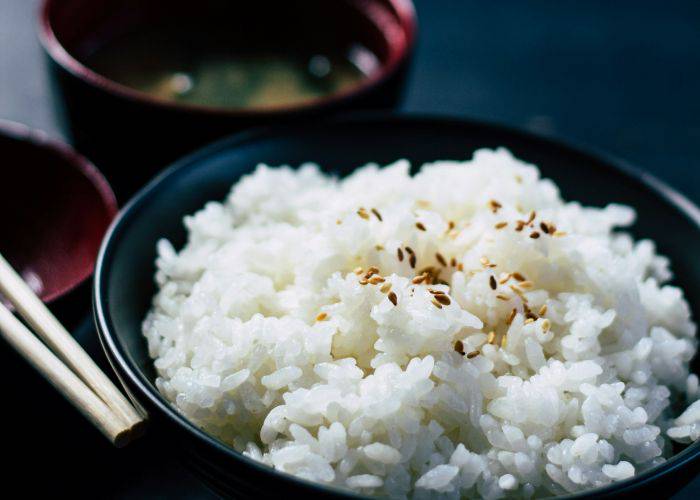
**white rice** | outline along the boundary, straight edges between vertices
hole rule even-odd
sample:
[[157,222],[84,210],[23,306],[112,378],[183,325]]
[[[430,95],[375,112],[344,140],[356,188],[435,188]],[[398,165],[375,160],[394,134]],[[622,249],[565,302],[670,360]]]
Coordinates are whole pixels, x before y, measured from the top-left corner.
[[[671,277],[668,260],[656,254],[653,241],[637,241],[614,229],[631,225],[636,215],[631,208],[612,204],[601,210],[561,201],[557,187],[531,166],[501,150],[479,150],[471,161],[428,163],[412,178],[405,160],[381,169],[371,164],[340,180],[322,174],[315,165],[295,169],[261,167],[235,185],[225,203],[213,202],[185,220],[190,240],[179,253],[166,240],[159,242],[156,279],[160,289],[142,328],[159,375],[157,387],[188,419],[254,459],[296,476],[369,494],[397,497],[536,496],[573,492],[622,480],[664,461],[671,452],[670,437],[687,443],[700,437],[700,402],[695,402],[674,423],[671,402],[691,403],[699,397],[697,376],[689,374],[688,363],[696,351],[695,328],[681,290],[664,284]],[[434,266],[447,284],[411,283],[426,266]],[[411,268],[411,250],[418,261]],[[379,272],[366,277],[373,265]]]

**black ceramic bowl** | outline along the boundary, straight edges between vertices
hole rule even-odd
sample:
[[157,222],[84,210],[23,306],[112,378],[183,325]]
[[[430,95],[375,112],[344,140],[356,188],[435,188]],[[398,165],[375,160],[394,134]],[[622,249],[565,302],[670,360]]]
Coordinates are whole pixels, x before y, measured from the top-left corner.
[[[158,169],[193,149],[220,137],[253,125],[274,124],[289,120],[310,119],[348,109],[391,108],[397,103],[417,31],[412,0],[305,0],[298,2],[267,0],[248,2],[228,0],[201,0],[197,2],[180,0],[44,0],[40,15],[40,39],[47,55],[66,131],[76,147],[99,164],[120,197],[142,186]],[[135,30],[156,31],[165,27],[189,30],[193,45],[202,44],[205,38],[233,53],[253,44],[283,51],[297,43],[306,43],[319,50],[332,47],[344,50],[353,45],[361,45],[377,57],[379,68],[359,83],[344,91],[298,105],[258,109],[206,107],[163,100],[125,86],[94,71],[86,61],[96,49]],[[232,33],[235,39],[221,38]]]
[[[179,415],[154,387],[154,372],[140,328],[154,293],[153,277],[156,241],[165,236],[178,246],[186,240],[181,217],[199,209],[209,200],[223,199],[231,185],[258,163],[298,165],[311,160],[341,175],[372,160],[383,164],[406,157],[416,165],[438,159],[468,159],[476,148],[506,146],[518,157],[538,165],[544,175],[557,182],[565,199],[578,200],[587,205],[602,206],[614,202],[632,205],[640,215],[632,231],[636,238],[653,238],[660,252],[670,257],[679,285],[684,288],[695,317],[700,317],[700,211],[685,198],[652,177],[611,158],[590,154],[543,138],[497,126],[453,120],[400,117],[354,118],[324,124],[245,133],[219,142],[177,163],[140,192],[123,210],[104,241],[97,264],[94,303],[97,326],[108,357],[129,390],[150,412],[153,432],[165,432],[201,474],[218,490],[231,495],[275,493],[340,494],[333,490],[280,474],[247,458],[207,435]],[[681,450],[666,463],[626,481],[584,494],[599,496],[638,493],[667,495],[695,476],[700,455],[700,442]]]

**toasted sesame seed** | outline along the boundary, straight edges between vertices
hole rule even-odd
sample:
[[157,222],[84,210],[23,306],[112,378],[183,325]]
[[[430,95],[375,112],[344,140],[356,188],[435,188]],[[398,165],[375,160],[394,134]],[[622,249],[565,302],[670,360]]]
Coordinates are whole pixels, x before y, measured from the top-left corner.
[[456,258],[454,257],[452,257],[450,261],[450,266],[452,267],[456,267],[457,263]]
[[413,255],[414,253],[413,249],[411,247],[407,246],[405,248],[406,252],[410,255]]
[[551,327],[551,323],[549,319],[544,319],[542,323],[542,329],[545,333],[549,331]]
[[535,239],[539,238],[540,237],[540,233],[536,231],[533,231],[529,236],[530,238]]
[[448,231],[449,231],[455,228],[455,222],[451,220],[449,221],[448,222]]
[[518,272],[514,272],[513,274],[512,272],[512,277],[516,279],[517,281],[521,282],[526,281],[526,279],[522,274]]
[[495,277],[492,274],[489,278],[489,284],[492,290],[496,290],[498,286],[498,284]]
[[362,267],[358,267],[353,270],[354,274],[358,275],[362,274],[363,270],[363,268]]
[[388,298],[392,303],[395,307],[396,306],[398,301],[396,295],[393,291],[388,294]]
[[373,275],[378,273],[379,271],[378,267],[372,266],[367,270],[367,273],[365,274],[365,278],[368,279]]
[[511,324],[515,317],[517,313],[517,309],[515,308],[513,308],[510,313],[507,319],[506,320],[506,324],[509,325]]
[[489,201],[489,205],[493,213],[495,213],[503,206],[497,201],[492,199],[492,200]]
[[361,208],[357,210],[357,215],[366,220],[369,219],[369,215],[363,207],[361,207]]
[[496,230],[504,228],[508,225],[508,222],[504,221],[498,223],[494,226]]
[[460,354],[463,355],[465,354],[464,350],[464,346],[462,341],[461,340],[457,340],[454,345],[454,350]]
[[530,213],[527,221],[526,224],[530,224],[531,223],[535,220],[536,216],[536,211],[532,210]]
[[500,345],[502,349],[505,349],[507,346],[507,334],[504,334],[501,339]]
[[434,300],[436,300],[442,304],[445,305],[450,305],[451,301],[449,297],[448,296],[443,294],[438,294],[440,295],[434,295]]
[[404,258],[404,256],[403,252],[401,248],[397,248],[397,257],[400,262],[402,262]]
[[360,285],[364,285],[363,286],[368,284],[370,282],[366,279],[362,279],[359,281]]
[[436,300],[434,298],[431,302],[433,305],[439,309],[442,309],[442,305]]
[[427,273],[424,273],[420,275],[413,278],[412,281],[413,284],[419,284],[423,282],[427,279],[428,276]]
[[538,311],[539,316],[544,316],[546,313],[548,308],[546,303],[539,309],[539,313]]
[[529,324],[534,322],[535,320],[534,318],[530,317],[525,320],[524,324]]
[[390,282],[385,282],[380,289],[380,290],[382,293],[386,293],[391,289],[392,285]]
[[436,252],[435,256],[438,261],[441,265],[445,267],[447,266],[447,262],[443,256],[438,252]]
[[441,291],[442,290],[437,290],[429,289],[429,292],[434,295],[445,295],[445,292]]
[[385,282],[386,281],[385,278],[384,278],[380,276],[373,276],[369,281],[370,284],[374,285]]
[[479,355],[481,353],[477,350],[475,351],[473,351],[467,354],[467,358],[470,359],[471,359]]
[[380,222],[383,221],[382,217],[378,210],[376,208],[372,208],[371,211],[376,217]]
[[457,268],[460,272],[464,270],[463,262],[462,264],[461,262],[457,264]]
[[519,221],[516,221],[516,225],[515,230],[519,232],[523,230],[526,224],[526,222],[521,220],[517,220]]
[[510,300],[510,297],[506,295],[502,294],[498,294],[497,296],[496,294],[496,298],[503,301],[506,301]]
[[549,234],[549,227],[546,222],[545,223],[544,221],[539,224],[540,229],[546,234]]
[[327,313],[323,312],[319,314],[318,314],[316,318],[316,321],[323,321],[327,319],[328,317]]
[[411,268],[415,268],[416,266],[416,262],[417,260],[415,254],[411,253],[409,257],[409,264]]
[[532,282],[530,281],[523,281],[518,284],[518,286],[524,289],[528,289],[533,287],[534,286]]
[[421,231],[426,231],[426,228],[423,223],[419,222],[416,222],[415,227]]

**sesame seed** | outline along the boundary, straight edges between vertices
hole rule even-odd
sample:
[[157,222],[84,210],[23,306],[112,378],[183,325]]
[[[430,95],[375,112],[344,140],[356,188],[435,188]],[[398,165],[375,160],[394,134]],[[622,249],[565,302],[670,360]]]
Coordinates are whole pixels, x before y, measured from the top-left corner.
[[506,320],[506,324],[509,325],[511,324],[515,317],[517,313],[517,309],[515,308],[514,307],[511,311],[511,312]]
[[512,277],[516,279],[517,281],[521,282],[526,281],[526,279],[522,274],[518,272],[514,272],[513,274],[512,272]]
[[520,282],[518,286],[524,289],[528,289],[533,287],[534,286],[532,282],[530,281],[522,281],[524,282]]
[[496,230],[504,228],[508,225],[508,222],[504,221],[498,223],[494,226]]
[[402,248],[397,248],[397,257],[400,262],[402,262],[404,258],[404,255],[402,250],[400,249]]
[[502,349],[505,349],[507,346],[507,334],[504,334],[501,339],[501,340],[500,344]]
[[428,276],[427,273],[424,273],[420,275],[413,278],[412,281],[413,284],[419,284],[423,282],[427,279]]
[[535,320],[531,317],[530,317],[525,320],[524,324],[529,324],[534,322]]
[[337,225],[341,225],[342,223],[343,222],[339,219],[337,219],[336,222]]
[[435,256],[438,261],[441,265],[445,267],[447,266],[447,262],[443,256],[438,252],[436,252]]
[[434,298],[431,302],[433,305],[439,309],[442,309],[442,305],[436,300]]
[[366,220],[367,220],[369,219],[369,215],[363,207],[361,207],[361,208],[357,210],[357,215]]
[[489,205],[493,213],[495,213],[503,206],[497,201],[492,199],[492,200],[489,201]]
[[547,223],[545,222],[541,222],[539,226],[540,228],[545,234],[549,234],[549,227]]
[[429,292],[434,295],[445,295],[445,292],[441,291],[442,290],[437,290],[429,289]]
[[392,303],[395,307],[396,306],[398,301],[396,295],[393,291],[388,294],[388,298]]
[[368,279],[373,275],[378,273],[379,271],[378,267],[372,266],[367,270],[367,273],[365,274],[365,278]]
[[532,210],[530,213],[527,221],[526,224],[530,224],[531,223],[535,220],[536,216],[536,211]]
[[515,175],[515,179],[518,184],[522,183],[522,177],[519,175]]
[[421,231],[426,231],[426,228],[423,223],[420,222],[416,222],[415,227]]
[[542,323],[542,329],[545,333],[549,331],[551,327],[551,323],[549,319],[544,319]]
[[385,282],[387,283],[384,283],[380,289],[380,290],[382,293],[386,293],[391,289],[392,285],[390,282]]
[[358,282],[362,285],[363,285],[363,286],[368,284],[370,282],[366,279],[363,279]]
[[484,256],[480,258],[480,263],[484,266],[488,266],[489,264],[489,259],[486,257]]
[[415,268],[416,266],[416,262],[417,260],[415,254],[411,253],[409,257],[409,264],[411,268]]
[[327,313],[323,312],[319,314],[318,314],[316,318],[316,321],[323,321],[327,319],[328,317]]
[[467,354],[467,358],[470,359],[471,359],[479,355],[481,353],[477,350],[475,351],[473,351]]
[[369,281],[370,284],[374,285],[385,282],[386,281],[383,277],[379,276],[373,276]]
[[493,344],[495,340],[496,335],[495,331],[490,331],[487,336],[487,343],[489,344]]
[[406,252],[410,255],[413,255],[414,253],[413,249],[411,247],[407,246],[405,248]]
[[519,221],[516,221],[516,225],[515,230],[519,232],[523,230],[526,224],[526,222],[521,220],[517,220]]
[[533,231],[529,236],[530,238],[535,239],[539,238],[540,237],[540,233],[536,231]]
[[498,299],[503,301],[507,301],[510,300],[510,297],[506,295],[502,294],[499,294],[495,297]]
[[463,271],[464,269],[463,263],[459,262],[461,263],[458,263],[457,267],[458,271]]
[[452,267],[456,267],[457,263],[456,258],[454,257],[452,257],[450,261],[450,266]]
[[505,284],[512,276],[512,274],[510,273],[503,273],[499,281],[497,282],[500,284]]
[[547,304],[544,304],[539,310],[538,314],[540,315],[538,316],[543,316],[546,314],[547,310]]
[[497,282],[494,276],[492,274],[489,279],[489,284],[492,290],[496,290],[498,286]]
[[358,275],[362,274],[363,270],[363,268],[362,267],[358,267],[353,270],[354,274]]
[[464,346],[462,341],[461,340],[457,340],[455,343],[454,347],[455,351],[462,355],[466,354],[465,353],[464,350]]
[[450,305],[451,301],[449,297],[446,295],[441,294],[439,295],[434,295],[434,299],[443,305]]
[[382,251],[384,250],[384,246],[379,244],[378,244],[374,246],[377,251]]
[[563,231],[556,230],[553,234],[554,237],[563,237],[567,235],[567,233]]
[[449,221],[448,222],[448,231],[449,231],[455,228],[455,222],[451,220]]
[[380,222],[383,221],[382,217],[378,210],[376,208],[372,208],[371,211],[376,217]]

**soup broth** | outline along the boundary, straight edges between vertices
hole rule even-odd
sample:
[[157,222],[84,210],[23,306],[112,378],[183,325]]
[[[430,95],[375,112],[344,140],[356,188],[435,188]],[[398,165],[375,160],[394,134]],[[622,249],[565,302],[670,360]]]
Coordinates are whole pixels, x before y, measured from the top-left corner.
[[200,32],[197,37],[183,28],[155,28],[146,30],[136,30],[115,38],[93,50],[84,57],[84,63],[98,73],[121,84],[164,100],[205,106],[233,108],[266,108],[301,104],[351,88],[373,73],[380,65],[373,53],[359,44],[316,51],[312,45],[300,43],[285,46],[281,42],[275,47],[246,48],[245,41]]

